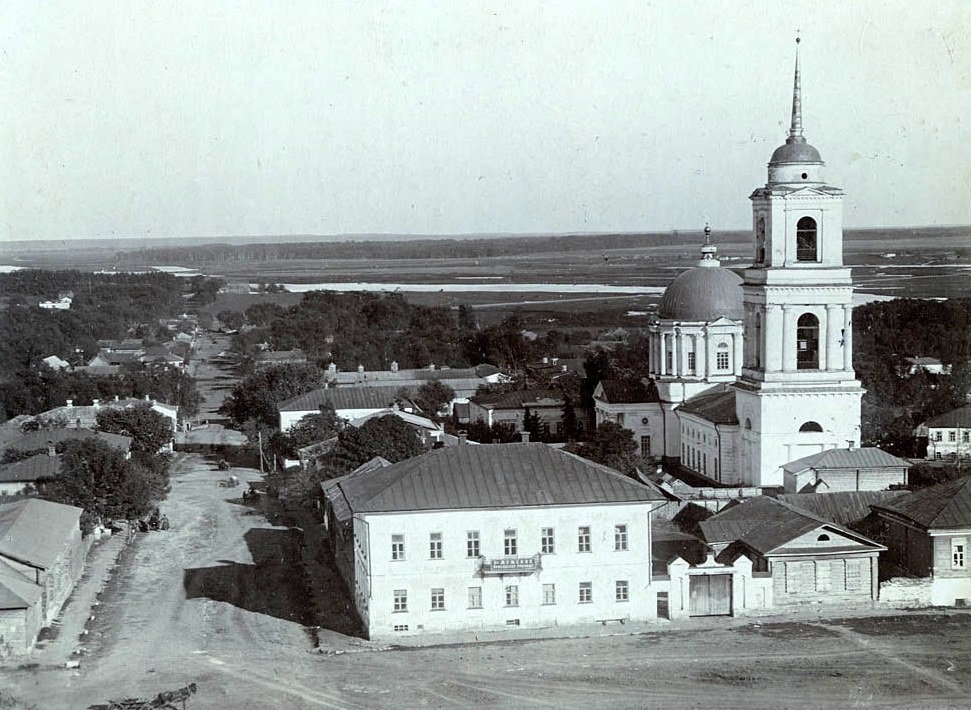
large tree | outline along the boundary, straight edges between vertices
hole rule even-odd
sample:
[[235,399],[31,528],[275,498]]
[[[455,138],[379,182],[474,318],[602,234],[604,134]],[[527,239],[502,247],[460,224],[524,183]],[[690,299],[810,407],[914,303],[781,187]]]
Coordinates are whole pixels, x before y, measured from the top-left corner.
[[437,380],[432,380],[422,384],[418,389],[414,401],[423,412],[429,416],[435,416],[441,413],[446,407],[455,398],[455,393],[453,389],[447,385]]
[[613,422],[605,422],[599,425],[591,437],[585,442],[573,446],[571,450],[580,456],[630,475],[634,474],[639,461],[637,454],[637,445],[633,437],[633,432]]
[[128,408],[105,407],[100,410],[96,417],[96,426],[101,431],[129,436],[133,439],[132,449],[135,456],[142,460],[153,457],[174,438],[170,420],[152,409],[151,405],[145,403]]
[[340,421],[331,405],[323,405],[318,413],[307,415],[294,424],[285,432],[281,432],[274,440],[276,450],[288,458],[294,458],[298,449],[327,440],[337,435],[340,429]]
[[283,364],[262,369],[250,375],[237,384],[230,395],[220,407],[220,411],[226,414],[239,426],[252,418],[269,426],[276,426],[279,416],[278,403],[320,387],[323,381],[323,372],[314,364]]

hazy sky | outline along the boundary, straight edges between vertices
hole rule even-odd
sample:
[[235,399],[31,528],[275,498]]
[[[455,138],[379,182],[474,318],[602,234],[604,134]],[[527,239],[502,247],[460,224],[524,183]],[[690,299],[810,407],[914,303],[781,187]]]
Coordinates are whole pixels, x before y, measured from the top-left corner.
[[247,1],[44,2],[4,0],[0,6],[0,239],[269,234],[529,232],[697,229],[708,219],[717,230],[750,226],[749,193],[765,181],[765,163],[786,134],[790,108],[795,30],[801,29],[805,132],[827,163],[827,180],[847,190],[846,223],[850,227],[971,223],[971,2],[884,0],[877,2],[562,2],[558,3]]

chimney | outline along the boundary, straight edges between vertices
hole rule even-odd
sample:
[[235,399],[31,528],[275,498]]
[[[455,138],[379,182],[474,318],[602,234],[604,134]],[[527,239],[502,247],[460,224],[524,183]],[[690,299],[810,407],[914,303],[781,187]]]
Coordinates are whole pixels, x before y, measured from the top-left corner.
[[357,367],[358,374],[359,373],[364,373],[365,371],[363,364],[359,364]]
[[428,370],[433,371],[435,370],[435,365],[436,364],[432,363],[428,365]]
[[150,400],[150,395],[146,394],[144,396],[144,401],[149,402]]
[[464,430],[460,430],[458,433],[458,445],[466,445],[467,441],[467,432]]
[[119,395],[115,394],[117,395],[114,395],[114,400],[115,402],[119,402]]
[[66,401],[66,405],[68,408],[72,408],[73,406],[73,399],[67,399]]
[[47,453],[49,457],[55,457],[56,453],[54,443],[51,439],[50,441],[49,439],[47,447]]
[[542,358],[542,362],[545,366],[545,364],[549,364],[549,357],[545,356]]
[[530,441],[530,432],[525,430],[521,432],[521,439],[522,443],[529,443]]
[[96,399],[98,398],[94,399],[93,400],[93,407],[96,409],[100,407],[100,399]]
[[399,371],[399,365],[396,361],[392,361],[390,365],[390,371],[396,373]]

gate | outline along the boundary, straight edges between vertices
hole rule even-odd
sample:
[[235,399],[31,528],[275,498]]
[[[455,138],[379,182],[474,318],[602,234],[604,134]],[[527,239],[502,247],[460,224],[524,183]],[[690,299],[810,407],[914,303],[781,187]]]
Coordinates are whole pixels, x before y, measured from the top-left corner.
[[714,575],[690,575],[689,580],[689,612],[690,616],[732,615],[732,574],[716,574]]

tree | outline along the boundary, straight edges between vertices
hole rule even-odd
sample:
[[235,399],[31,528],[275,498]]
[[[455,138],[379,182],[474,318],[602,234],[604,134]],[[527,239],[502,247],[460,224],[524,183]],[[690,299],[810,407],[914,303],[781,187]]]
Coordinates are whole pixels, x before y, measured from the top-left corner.
[[125,459],[122,453],[94,437],[67,443],[61,458],[61,471],[59,476],[45,486],[44,497],[50,500],[83,508],[81,523],[84,532],[90,532],[98,519],[135,518],[147,514],[158,500],[166,494],[168,480],[165,474]]
[[563,438],[568,441],[575,441],[578,437],[580,433],[580,426],[572,400],[569,396],[564,399],[564,405],[562,409],[560,428],[560,432]]
[[617,470],[628,475],[633,475],[638,462],[637,447],[632,431],[624,428],[614,422],[604,422],[598,426],[592,437],[586,442],[570,447],[573,452],[585,458]]
[[130,408],[102,408],[96,416],[96,426],[101,431],[129,436],[133,439],[133,454],[140,460],[150,459],[173,440],[173,431],[169,419],[155,411],[147,402]]
[[420,436],[417,430],[393,414],[370,419],[359,428],[347,427],[338,435],[338,440],[333,450],[324,458],[324,463],[332,466],[343,473],[347,473],[376,456],[380,456],[393,463],[422,454],[424,450]]
[[217,313],[216,318],[227,328],[231,330],[239,330],[245,322],[245,318],[242,312],[230,310],[222,310]]
[[237,384],[230,395],[221,406],[219,411],[229,416],[238,426],[251,419],[255,419],[269,426],[276,426],[279,416],[278,403],[313,390],[321,386],[323,379],[323,372],[314,364],[283,364],[262,369],[250,375]]
[[523,419],[523,430],[530,435],[530,441],[545,441],[545,431],[539,415],[531,411],[526,406]]
[[285,432],[281,433],[277,439],[279,443],[277,447],[279,453],[289,458],[294,458],[298,449],[327,440],[337,435],[340,429],[340,421],[331,405],[323,405],[318,413],[305,416],[295,423]]
[[482,421],[475,421],[467,423],[466,430],[468,440],[483,444],[500,443],[513,443],[521,440],[521,436],[513,425],[505,423],[495,423],[491,427]]
[[430,416],[436,416],[451,403],[455,396],[455,392],[452,388],[437,380],[432,380],[425,383],[420,386],[414,399],[415,404],[424,412]]

